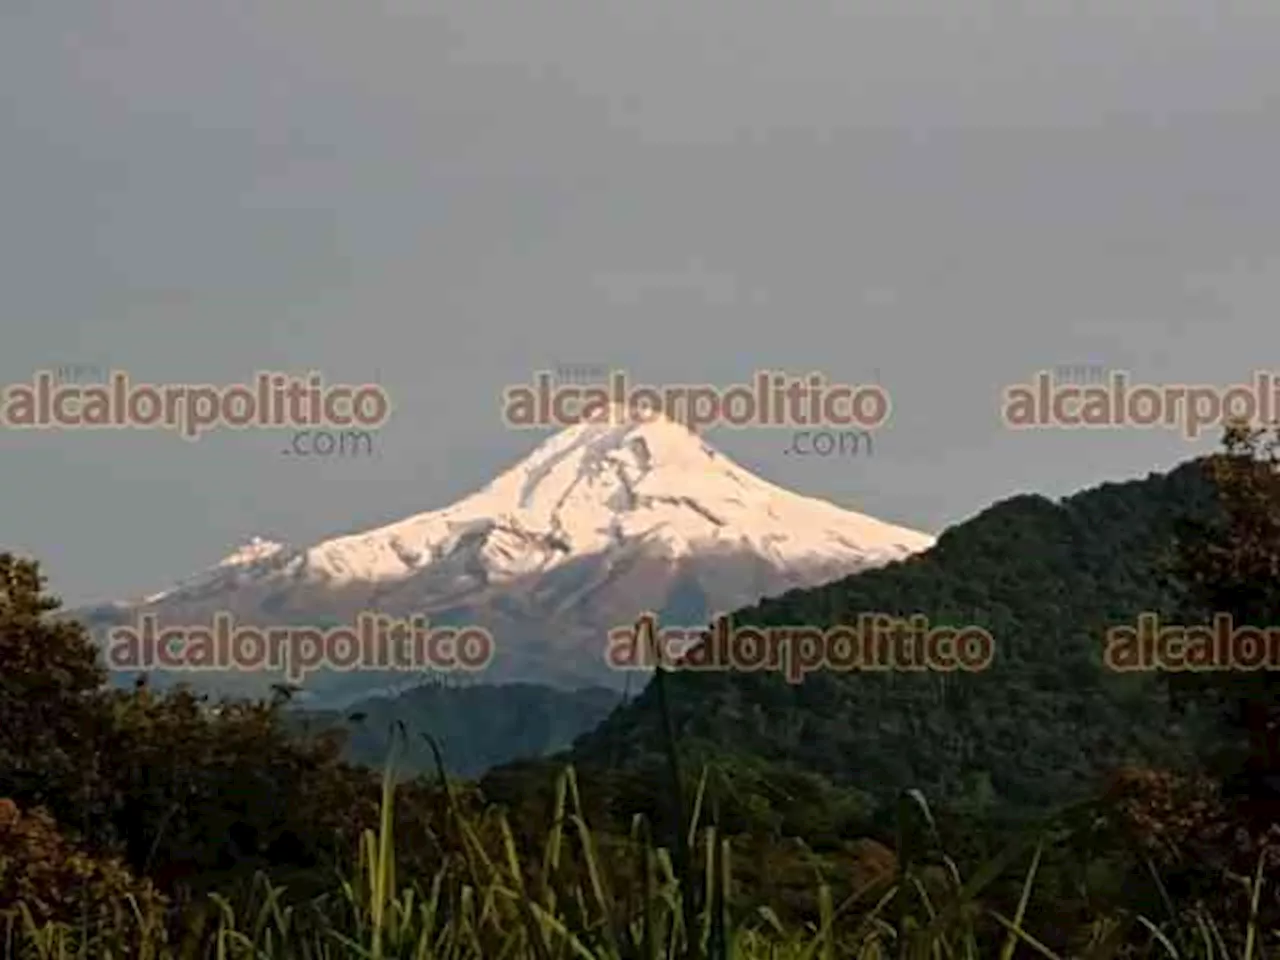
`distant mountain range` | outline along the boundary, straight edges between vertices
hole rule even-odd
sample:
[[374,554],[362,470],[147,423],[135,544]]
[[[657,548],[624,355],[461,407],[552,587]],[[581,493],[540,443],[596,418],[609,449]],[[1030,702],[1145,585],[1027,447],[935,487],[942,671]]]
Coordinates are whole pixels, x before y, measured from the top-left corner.
[[[257,537],[208,570],[151,596],[71,611],[101,637],[108,626],[135,624],[143,614],[154,614],[161,625],[205,624],[224,611],[238,624],[262,627],[302,624],[323,629],[351,625],[360,612],[375,611],[397,619],[421,614],[437,626],[477,625],[495,637],[496,657],[473,681],[539,683],[567,689],[596,686],[620,689],[629,677],[609,668],[604,659],[608,631],[653,611],[664,623],[697,626],[725,612],[798,588],[812,587],[912,555],[933,545],[934,537],[793,493],[753,475],[676,422],[659,417],[642,423],[580,423],[553,436],[481,490],[454,504],[381,527],[300,548]],[[422,683],[422,676],[388,671],[321,671],[307,678],[302,699],[314,708],[339,708],[376,693],[394,693]],[[157,686],[180,680],[212,692],[240,695],[263,694],[281,677],[265,672],[185,672],[179,676],[152,672]]]
[[347,760],[380,769],[390,757],[394,739],[403,731],[404,738],[396,755],[396,771],[404,776],[435,772],[434,756],[425,737],[436,739],[447,771],[461,777],[475,777],[497,765],[515,760],[536,758],[568,748],[577,736],[598,726],[624,699],[618,691],[597,687],[566,691],[535,684],[476,684],[465,686],[427,684],[399,695],[362,700],[341,711],[297,711],[290,716],[300,731],[345,730]]

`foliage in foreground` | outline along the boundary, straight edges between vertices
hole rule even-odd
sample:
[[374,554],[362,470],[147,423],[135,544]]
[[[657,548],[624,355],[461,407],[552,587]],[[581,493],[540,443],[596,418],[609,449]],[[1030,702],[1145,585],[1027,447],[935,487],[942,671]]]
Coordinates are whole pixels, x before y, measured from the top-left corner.
[[131,898],[145,911],[153,911],[163,906],[164,901],[149,880],[135,878],[120,860],[92,856],[63,837],[46,811],[23,812],[9,799],[0,799],[0,904],[20,902],[25,903],[33,919],[44,922],[70,917],[84,917],[94,921],[112,919],[117,905]]
[[[595,833],[584,818],[573,768],[564,769],[555,786],[556,806],[538,857],[522,856],[502,813],[493,809],[476,818],[451,799],[449,827],[461,842],[431,876],[406,881],[397,871],[393,777],[388,767],[379,829],[365,832],[354,872],[334,892],[296,903],[263,876],[238,899],[213,894],[172,921],[159,903],[127,898],[130,909],[90,922],[41,923],[26,904],[6,913],[0,925],[5,958],[99,957],[182,958],[367,958],[555,960],[655,960],[660,957],[753,960],[833,960],[844,957],[976,960],[981,957],[1156,957],[1249,960],[1276,955],[1277,931],[1265,931],[1260,918],[1264,892],[1273,897],[1260,859],[1252,875],[1240,878],[1238,912],[1228,924],[1199,906],[1167,902],[1163,918],[1124,912],[1101,913],[1056,946],[1061,918],[1037,905],[1039,871],[1054,849],[1076,842],[1070,811],[968,875],[936,847],[931,810],[917,794],[904,797],[900,812],[903,829],[914,831],[926,856],[891,861],[855,889],[837,890],[816,871],[813,884],[820,910],[811,923],[785,925],[766,904],[755,902],[736,885],[732,842],[701,817],[706,778],[696,796],[681,857],[656,845],[642,817],[621,843]],[[1000,891],[1012,878],[1011,899]]]

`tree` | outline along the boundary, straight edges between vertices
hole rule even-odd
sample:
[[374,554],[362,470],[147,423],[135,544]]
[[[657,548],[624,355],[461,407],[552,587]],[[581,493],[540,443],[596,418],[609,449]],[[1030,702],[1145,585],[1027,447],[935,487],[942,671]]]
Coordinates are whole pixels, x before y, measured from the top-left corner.
[[[1182,617],[1186,625],[1208,624],[1216,614],[1229,614],[1234,626],[1266,629],[1280,624],[1280,427],[1256,428],[1237,423],[1226,428],[1222,452],[1204,460],[1205,469],[1216,490],[1221,510],[1216,518],[1186,524],[1179,539],[1173,568],[1183,588]],[[1228,738],[1229,748],[1219,759],[1225,763],[1229,790],[1252,799],[1256,812],[1271,823],[1280,819],[1280,677],[1270,669],[1174,673],[1169,678],[1181,702],[1208,705]]]
[[138,915],[145,921],[156,922],[166,901],[148,880],[135,878],[119,859],[95,857],[64,838],[49,815],[41,809],[23,813],[10,799],[0,799],[0,906],[5,908],[20,902],[26,905],[39,925],[48,922],[79,923],[109,920],[127,896],[133,897]]
[[60,601],[43,593],[45,583],[37,563],[0,552],[0,797],[9,797],[23,806],[47,805],[61,819],[77,795],[88,786],[87,773],[93,769],[92,740],[103,718],[97,692],[107,677],[89,635],[80,623],[53,621],[47,616],[61,606]]
[[[243,876],[257,869],[299,869],[327,883],[330,866],[347,861],[362,830],[378,825],[380,786],[378,773],[344,763],[338,731],[297,737],[286,720],[284,691],[268,702],[224,701],[215,708],[182,686],[162,694],[141,683],[131,690],[106,689],[107,673],[84,626],[50,618],[61,602],[45,594],[38,563],[0,552],[0,802],[12,801],[17,809],[49,812],[51,830],[94,857],[117,858],[136,876],[148,876],[167,892],[213,886],[228,875]],[[429,816],[437,805],[432,789],[406,784],[397,813],[405,822],[398,834],[432,857]]]

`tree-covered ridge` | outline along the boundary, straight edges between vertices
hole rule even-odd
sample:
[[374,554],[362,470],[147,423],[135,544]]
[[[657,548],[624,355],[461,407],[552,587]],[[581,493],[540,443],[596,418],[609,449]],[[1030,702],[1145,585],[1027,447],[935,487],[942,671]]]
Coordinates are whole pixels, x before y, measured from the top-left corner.
[[[995,663],[982,674],[811,674],[798,686],[771,674],[673,672],[666,680],[676,735],[700,755],[743,756],[798,767],[888,801],[906,787],[960,807],[1012,812],[1048,807],[1093,786],[1098,774],[1131,761],[1175,762],[1188,746],[1191,718],[1175,716],[1158,677],[1108,674],[1100,663],[1106,627],[1133,621],[1144,610],[1173,611],[1180,591],[1167,573],[1169,552],[1184,519],[1212,516],[1215,500],[1200,462],[1190,462],[1167,474],[1097,487],[1055,503],[1041,496],[1016,496],[945,532],[929,552],[812,590],[791,592],[735,614],[733,624],[762,626],[855,624],[859,613],[925,614],[933,625],[978,625],[996,637]],[[662,722],[653,684],[639,698],[575,744],[575,761],[601,767],[647,765],[645,758],[662,750]]]

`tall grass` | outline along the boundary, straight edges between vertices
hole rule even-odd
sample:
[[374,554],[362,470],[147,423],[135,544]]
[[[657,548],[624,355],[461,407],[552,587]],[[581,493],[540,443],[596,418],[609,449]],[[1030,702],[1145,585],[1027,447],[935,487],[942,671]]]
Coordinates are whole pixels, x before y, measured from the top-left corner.
[[[432,875],[400,883],[395,863],[393,774],[387,765],[380,827],[363,834],[354,871],[330,894],[295,905],[262,875],[238,902],[215,894],[173,930],[124,903],[110,922],[88,930],[59,924],[37,925],[21,904],[0,925],[4,958],[102,958],[256,960],[359,958],[366,960],[660,960],[835,960],[848,957],[911,960],[968,960],[1057,955],[1036,936],[1028,908],[1047,838],[1014,847],[966,878],[949,858],[928,866],[907,860],[837,902],[832,887],[816,879],[817,922],[784,924],[770,908],[735,895],[731,843],[712,822],[690,822],[685,853],[698,887],[682,879],[669,849],[655,844],[649,823],[637,816],[627,838],[612,838],[613,866],[626,857],[632,870],[605,869],[604,838],[595,834],[585,818],[574,768],[566,767],[557,778],[554,807],[539,857],[523,859],[504,815],[494,810],[479,817],[465,815],[450,793],[451,826],[459,846]],[[1222,931],[1204,915],[1160,924],[1144,917],[1100,927],[1075,957],[1116,957],[1146,939],[1144,955],[1203,960],[1262,960],[1265,956],[1256,919],[1264,882],[1261,865],[1250,882],[1252,908],[1241,953],[1231,954]],[[1025,862],[1021,893],[1011,917],[983,904],[982,894],[1014,865]],[[927,817],[928,807],[914,797],[909,802]]]

